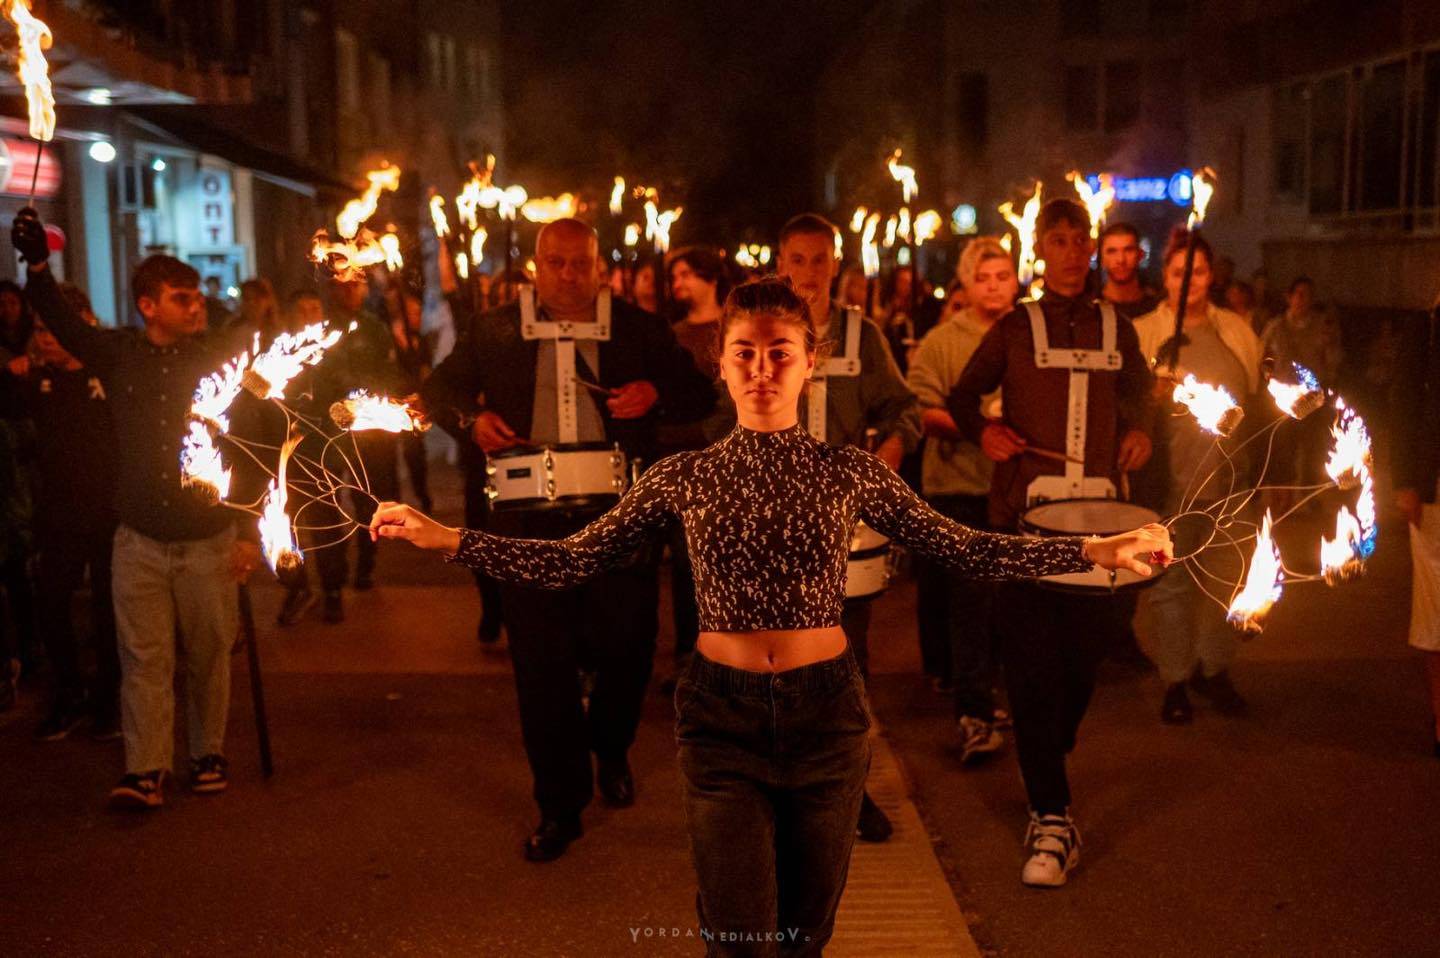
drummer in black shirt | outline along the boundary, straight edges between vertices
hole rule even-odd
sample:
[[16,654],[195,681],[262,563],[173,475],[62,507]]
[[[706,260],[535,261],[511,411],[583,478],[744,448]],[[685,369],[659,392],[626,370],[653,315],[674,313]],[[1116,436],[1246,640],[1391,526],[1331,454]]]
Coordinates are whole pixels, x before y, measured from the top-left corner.
[[[679,422],[701,419],[713,409],[714,389],[660,318],[616,299],[609,302],[608,340],[599,334],[600,292],[595,265],[599,245],[593,229],[576,219],[548,223],[536,239],[535,326],[521,321],[525,303],[518,301],[478,316],[421,390],[433,419],[463,443],[474,443],[491,457],[522,446],[567,443],[618,443],[629,458],[653,462],[659,417]],[[606,804],[621,808],[634,802],[634,785],[627,759],[651,670],[658,624],[658,562],[651,550],[642,550],[625,566],[560,594],[518,586],[502,585],[505,622],[514,640],[511,644],[523,734],[542,820],[524,847],[529,861],[547,861],[558,857],[581,832],[580,815],[597,785]],[[601,498],[597,504],[579,508],[497,509],[490,530],[505,535],[558,540],[578,530],[615,501]],[[590,385],[570,384],[573,408],[562,394],[554,324],[573,324],[574,378]],[[588,712],[583,702],[581,670],[594,674]],[[561,429],[562,413],[572,425]]]

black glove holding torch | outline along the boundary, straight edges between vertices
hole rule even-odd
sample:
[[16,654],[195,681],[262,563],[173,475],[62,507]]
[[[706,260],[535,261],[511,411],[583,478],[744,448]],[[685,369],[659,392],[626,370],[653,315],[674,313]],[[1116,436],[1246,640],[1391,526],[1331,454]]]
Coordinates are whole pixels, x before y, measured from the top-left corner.
[[23,260],[33,267],[45,264],[48,260],[50,253],[48,238],[43,224],[36,210],[31,207],[24,207],[16,216],[12,226],[12,244]]

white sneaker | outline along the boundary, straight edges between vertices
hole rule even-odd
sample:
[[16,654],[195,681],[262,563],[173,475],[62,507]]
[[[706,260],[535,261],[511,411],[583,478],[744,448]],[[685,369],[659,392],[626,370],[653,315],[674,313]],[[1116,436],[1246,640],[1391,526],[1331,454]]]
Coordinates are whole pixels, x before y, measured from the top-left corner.
[[963,716],[957,722],[961,753],[960,757],[961,763],[967,765],[976,763],[999,750],[1004,745],[1004,737],[991,723],[975,717]]
[[1053,815],[1039,816],[1032,812],[1026,838],[1026,846],[1029,856],[1022,869],[1022,884],[1034,887],[1057,887],[1065,885],[1069,871],[1078,863],[1081,840],[1077,829],[1069,815]]

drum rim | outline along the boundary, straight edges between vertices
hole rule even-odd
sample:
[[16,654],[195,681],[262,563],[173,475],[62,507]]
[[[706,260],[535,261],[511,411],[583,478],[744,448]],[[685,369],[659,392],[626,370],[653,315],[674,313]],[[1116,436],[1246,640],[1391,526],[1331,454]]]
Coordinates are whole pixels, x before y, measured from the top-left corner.
[[508,458],[541,455],[547,452],[560,453],[602,451],[612,454],[615,450],[615,444],[610,442],[586,442],[582,443],[560,443],[516,446],[499,452],[487,454],[487,458],[492,461]]
[[1040,536],[1064,536],[1118,534],[1129,531],[1135,526],[1112,530],[1061,530],[1028,521],[1026,517],[1034,510],[1044,507],[1066,503],[1094,503],[1098,502],[1118,504],[1140,510],[1153,516],[1152,521],[1159,521],[1163,516],[1154,510],[1139,504],[1117,499],[1104,497],[1079,497],[1071,499],[1048,500],[1029,507],[1020,514],[1018,521],[1021,531],[1031,531]]

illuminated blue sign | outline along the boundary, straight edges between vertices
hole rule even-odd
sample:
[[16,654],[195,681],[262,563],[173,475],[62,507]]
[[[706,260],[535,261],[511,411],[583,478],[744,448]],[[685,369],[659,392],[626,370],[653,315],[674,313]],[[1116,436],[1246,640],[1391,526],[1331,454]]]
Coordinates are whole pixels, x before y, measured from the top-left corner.
[[[1169,177],[1113,177],[1112,184],[1115,190],[1115,197],[1118,202],[1156,202],[1168,200],[1178,206],[1185,207],[1190,205],[1191,170],[1181,170]],[[1090,175],[1086,178],[1092,190],[1098,191],[1100,187],[1099,175]]]

